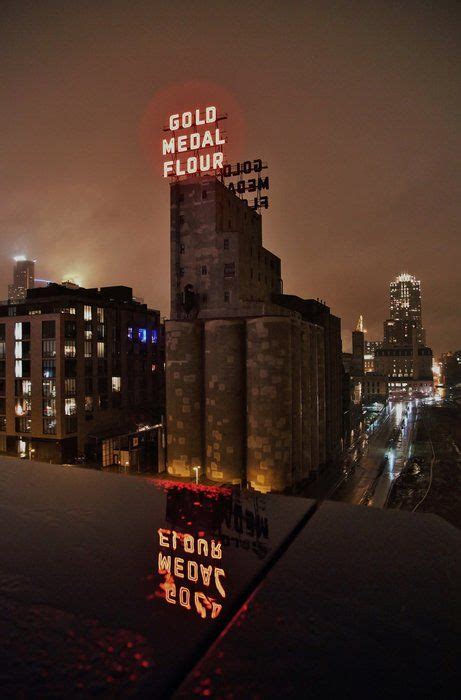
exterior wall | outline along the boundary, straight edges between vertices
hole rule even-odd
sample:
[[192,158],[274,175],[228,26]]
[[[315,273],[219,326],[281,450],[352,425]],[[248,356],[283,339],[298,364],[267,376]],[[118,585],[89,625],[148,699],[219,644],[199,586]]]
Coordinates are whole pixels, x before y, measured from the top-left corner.
[[431,349],[424,346],[416,346],[412,347],[384,347],[377,351],[375,357],[375,361],[376,373],[393,378],[404,377],[416,379],[423,379],[432,378],[432,361],[433,357]]
[[265,317],[248,321],[247,330],[248,414],[248,439],[247,478],[250,485],[261,491],[282,490],[293,485],[293,389],[293,374],[296,370],[292,336],[293,331],[291,318]]
[[[324,363],[324,396],[319,396],[322,408],[324,398],[326,428],[325,459],[320,455],[320,463],[333,462],[339,457],[343,430],[342,395],[342,358],[341,325],[340,319],[330,313],[330,309],[322,302],[314,300],[305,300],[295,296],[282,294],[273,296],[273,301],[300,314],[304,320],[323,328],[322,349],[322,356],[319,355],[319,361]],[[321,385],[318,392],[322,392]]]
[[371,402],[376,400],[385,402],[388,395],[388,378],[385,376],[369,373],[363,377],[362,386],[363,398],[365,402]]
[[319,466],[319,458],[325,459],[325,408],[323,350],[323,330],[299,319],[288,316],[263,317],[185,321],[167,321],[166,326],[167,345],[166,350],[167,415],[167,470],[173,476],[194,477],[192,467],[200,466],[207,478],[220,483],[246,482],[259,491],[285,490],[308,478]]
[[194,322],[166,321],[166,391],[167,413],[167,471],[174,476],[188,477],[194,475],[192,468],[197,465],[203,467],[203,444],[202,397],[203,386],[202,345],[202,325],[199,321]]
[[350,371],[351,371],[351,376],[358,377],[362,376],[364,373],[365,337],[364,332],[355,330],[352,334],[352,359]]
[[246,393],[246,350],[245,345],[246,325],[244,320],[240,319],[219,320],[209,320],[204,324],[205,362],[204,378],[205,412],[206,476],[214,481],[238,483],[245,477]]
[[[318,364],[318,381],[317,385],[318,405],[318,427],[317,431],[318,449],[318,456],[317,463],[324,466],[328,458],[328,439],[329,425],[327,407],[327,380],[325,347],[326,343],[324,329],[320,327],[316,327],[315,332],[317,362]],[[315,425],[312,429],[315,430]]]
[[216,318],[238,314],[242,304],[255,301],[269,301],[270,295],[280,289],[280,259],[262,247],[261,217],[214,177],[203,177],[186,180],[172,185],[170,194],[171,202],[171,319],[194,318],[204,312],[211,312]]

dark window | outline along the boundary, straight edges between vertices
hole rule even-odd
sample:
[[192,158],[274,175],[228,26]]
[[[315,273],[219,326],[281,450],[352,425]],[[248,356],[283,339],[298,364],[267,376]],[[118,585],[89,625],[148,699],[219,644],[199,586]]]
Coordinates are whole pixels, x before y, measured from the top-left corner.
[[183,225],[185,220],[184,221],[184,217],[185,216],[181,215],[179,217],[179,225],[181,226]]
[[22,356],[25,360],[25,358],[30,358],[30,341],[23,341],[22,344]]
[[69,378],[73,378],[76,377],[77,373],[77,363],[75,359],[65,359],[65,377]]
[[202,192],[202,199],[207,199],[207,192],[208,191],[204,190]]
[[203,276],[207,275],[207,267],[206,265],[202,265],[201,268],[201,275]]
[[76,394],[76,379],[74,378],[66,378],[65,381],[65,396],[70,397],[75,396]]
[[0,324],[0,341],[5,341],[6,337],[5,332],[5,324]]
[[15,431],[19,433],[26,433],[31,432],[31,418],[26,416],[21,417],[15,417]]
[[224,266],[224,277],[235,277],[235,263],[233,262],[231,263],[225,263]]
[[230,293],[229,291],[225,291],[224,294],[224,302],[228,303],[230,300]]
[[28,339],[30,339],[30,322],[23,322],[22,325],[22,338],[23,340]]
[[180,244],[180,254],[184,254],[185,252],[185,246],[184,244]]
[[56,321],[42,321],[42,339],[52,339],[56,337]]
[[72,339],[76,338],[77,332],[76,322],[74,321],[65,321],[65,338]]
[[205,307],[207,304],[208,299],[207,294],[203,294],[202,297],[202,303]]
[[185,273],[185,268],[181,267],[179,273],[180,271],[180,276],[183,277]]
[[224,251],[225,250],[229,250],[229,239],[224,239],[223,244]]
[[75,415],[65,416],[66,433],[73,433],[77,431],[77,416]]
[[31,371],[30,360],[23,360],[22,363],[22,376],[27,378],[31,377],[30,376]]

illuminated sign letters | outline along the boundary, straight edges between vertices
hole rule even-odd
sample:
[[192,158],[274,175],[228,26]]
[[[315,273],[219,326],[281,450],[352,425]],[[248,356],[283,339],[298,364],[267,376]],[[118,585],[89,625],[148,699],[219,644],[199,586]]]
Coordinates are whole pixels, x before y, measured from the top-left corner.
[[[159,586],[167,603],[174,605],[178,604],[188,610],[194,610],[201,618],[208,618],[208,612],[211,619],[217,618],[222,609],[222,604],[217,600],[226,598],[224,583],[226,575],[225,570],[216,564],[222,559],[222,542],[213,539],[209,541],[204,538],[160,528],[158,532],[160,549],[158,555],[158,573],[164,577],[164,582]],[[197,561],[198,556],[206,561]],[[193,559],[186,555],[193,555]]]
[[[224,155],[220,149],[227,140],[221,135],[219,127],[198,130],[199,127],[207,127],[218,122],[216,106],[207,106],[203,112],[198,109],[178,114],[170,114],[168,131],[172,132],[171,136],[162,140],[162,156],[183,154],[188,152],[191,154],[170,160],[165,160],[163,164],[163,177],[190,175],[194,174],[222,170]],[[176,134],[177,131],[196,129],[187,133]]]

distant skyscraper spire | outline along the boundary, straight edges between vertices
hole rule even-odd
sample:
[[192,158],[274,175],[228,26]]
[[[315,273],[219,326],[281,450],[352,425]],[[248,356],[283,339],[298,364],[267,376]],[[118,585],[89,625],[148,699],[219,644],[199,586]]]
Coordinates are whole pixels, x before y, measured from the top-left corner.
[[357,323],[356,330],[362,332],[366,332],[364,326],[363,315],[360,315]]

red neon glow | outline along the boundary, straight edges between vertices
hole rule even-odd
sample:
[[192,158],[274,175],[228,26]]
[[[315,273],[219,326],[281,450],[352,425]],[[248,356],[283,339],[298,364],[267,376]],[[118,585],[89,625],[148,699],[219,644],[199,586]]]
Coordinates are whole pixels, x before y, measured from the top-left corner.
[[[191,129],[195,120],[195,110],[200,109],[199,121],[204,120],[204,107],[216,106],[221,114],[229,114],[232,126],[226,148],[226,159],[236,159],[245,149],[246,120],[242,107],[234,95],[220,85],[207,81],[196,80],[183,83],[176,83],[168,85],[154,94],[140,121],[140,141],[142,150],[157,177],[163,170],[163,158],[162,147],[163,137],[168,138],[172,133],[162,131],[165,127],[169,128],[169,115],[179,115],[179,120],[183,114],[189,111],[192,115]],[[227,121],[214,123],[210,122],[204,124],[198,123],[199,132],[209,127],[213,133],[216,125],[220,130],[220,138],[227,138]]]
[[[159,548],[157,566],[158,574],[164,578],[154,595],[158,598],[163,598],[169,605],[178,605],[188,610],[194,611],[203,619],[214,619],[219,616],[223,606],[218,600],[226,598],[226,591],[224,585],[226,574],[224,568],[215,564],[222,559],[222,545],[220,541],[215,539],[208,540],[203,537],[196,537],[190,534],[164,528],[158,528],[158,536]],[[203,561],[199,561],[196,557],[202,557]]]

